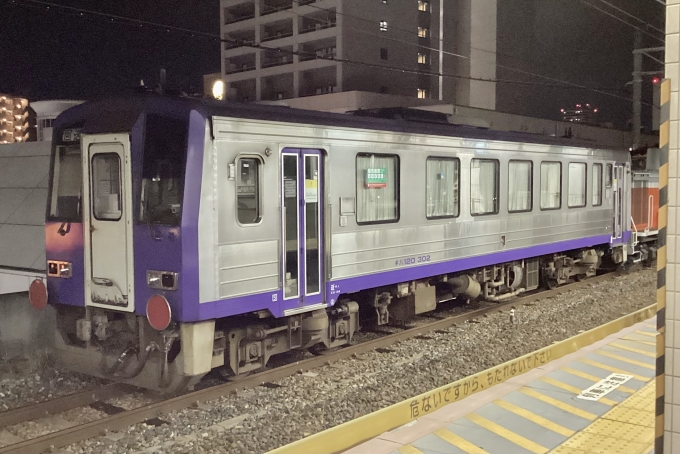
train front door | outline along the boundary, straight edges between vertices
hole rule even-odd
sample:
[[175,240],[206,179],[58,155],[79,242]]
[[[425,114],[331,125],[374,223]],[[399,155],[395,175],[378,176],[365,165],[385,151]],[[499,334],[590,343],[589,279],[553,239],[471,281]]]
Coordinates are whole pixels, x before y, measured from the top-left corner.
[[615,164],[613,170],[614,213],[612,241],[621,240],[621,242],[624,228],[625,212],[625,197],[626,193],[625,182],[625,165],[621,164]]
[[282,218],[283,289],[284,309],[289,311],[304,307],[324,304],[323,257],[323,155],[320,150],[286,148],[282,150],[281,174]]
[[85,301],[87,305],[130,312],[134,310],[134,299],[132,269],[132,210],[130,204],[131,196],[130,143],[128,134],[108,134],[104,135],[82,135],[84,184],[83,211],[85,239]]

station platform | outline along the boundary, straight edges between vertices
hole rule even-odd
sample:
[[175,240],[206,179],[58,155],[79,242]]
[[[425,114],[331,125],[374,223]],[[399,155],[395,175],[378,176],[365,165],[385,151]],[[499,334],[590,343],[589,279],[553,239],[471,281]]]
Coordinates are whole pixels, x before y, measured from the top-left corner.
[[445,406],[345,451],[346,454],[444,454],[485,453],[518,454],[653,453],[655,414],[655,394],[656,322],[654,317],[623,329],[587,346]]

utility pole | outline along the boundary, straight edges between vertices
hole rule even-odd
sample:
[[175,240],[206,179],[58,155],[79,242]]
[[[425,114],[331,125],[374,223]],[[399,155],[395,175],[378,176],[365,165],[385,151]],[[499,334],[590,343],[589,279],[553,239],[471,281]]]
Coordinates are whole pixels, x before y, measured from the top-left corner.
[[641,118],[642,77],[642,60],[643,54],[635,51],[642,48],[642,34],[640,30],[636,28],[634,38],[634,60],[633,81],[633,144],[632,146],[634,150],[638,147],[640,140]]

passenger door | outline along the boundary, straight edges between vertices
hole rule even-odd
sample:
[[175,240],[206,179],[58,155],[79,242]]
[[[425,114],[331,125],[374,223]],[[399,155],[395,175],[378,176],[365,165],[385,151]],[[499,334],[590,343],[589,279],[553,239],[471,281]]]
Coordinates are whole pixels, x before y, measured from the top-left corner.
[[130,149],[129,136],[125,134],[114,134],[110,135],[82,135],[84,184],[83,210],[85,241],[85,299],[86,305],[131,312],[134,310],[134,301],[132,264],[131,193]]
[[613,178],[614,206],[614,214],[612,238],[613,241],[622,239],[623,232],[625,224],[625,196],[626,192],[625,183],[625,164],[615,164],[613,169],[614,173]]
[[285,148],[282,152],[281,160],[282,229],[283,281],[284,312],[312,305],[322,305],[324,301],[323,259],[324,255],[323,238],[323,153],[319,150]]

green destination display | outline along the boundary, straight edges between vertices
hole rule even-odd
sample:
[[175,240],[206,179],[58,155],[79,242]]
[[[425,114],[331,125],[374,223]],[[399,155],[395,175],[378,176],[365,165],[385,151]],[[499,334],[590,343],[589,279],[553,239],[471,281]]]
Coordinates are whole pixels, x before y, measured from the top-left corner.
[[387,168],[370,168],[366,170],[366,188],[385,188],[387,185]]

